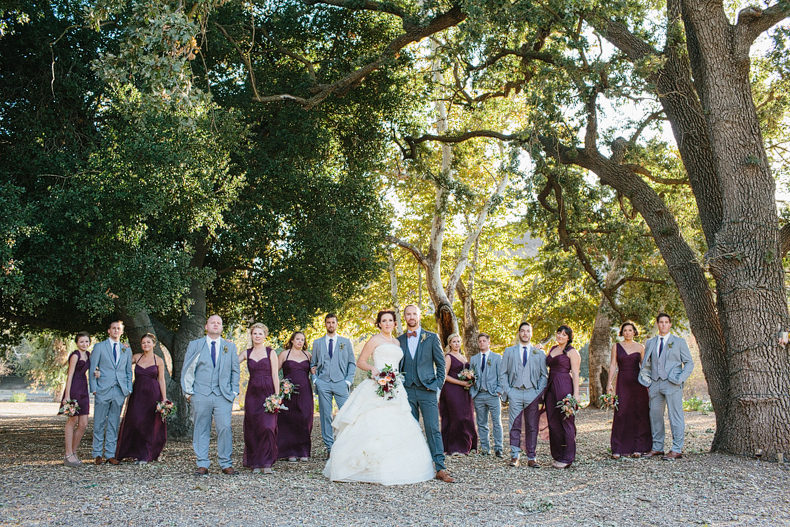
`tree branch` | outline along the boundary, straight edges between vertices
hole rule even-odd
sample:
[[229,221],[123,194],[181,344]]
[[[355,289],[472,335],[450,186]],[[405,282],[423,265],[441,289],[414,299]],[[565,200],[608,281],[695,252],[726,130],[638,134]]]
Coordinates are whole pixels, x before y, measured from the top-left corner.
[[4,313],[0,315],[0,319],[4,319],[23,326],[31,326],[46,329],[61,331],[63,330],[63,328],[53,323],[31,316],[20,316]]
[[385,13],[394,15],[404,20],[404,30],[408,14],[399,7],[388,2],[380,2],[369,0],[360,1],[358,0],[304,0],[304,3],[309,6],[313,6],[317,4],[322,4],[335,6],[350,10],[361,10]]
[[421,265],[427,269],[429,263],[427,259],[420,249],[414,245],[400,238],[390,235],[388,235],[383,238],[391,243],[400,247],[411,253],[418,262]]
[[274,44],[276,51],[293,59],[305,65],[308,71],[308,73],[313,83],[316,83],[317,81],[314,63],[306,58],[285,48],[263,25],[261,28],[265,37]]
[[408,145],[408,150],[401,148],[405,159],[416,159],[416,146],[424,142],[432,141],[436,141],[449,144],[461,143],[473,138],[484,137],[497,139],[503,141],[523,141],[522,136],[505,134],[490,130],[477,130],[467,132],[456,136],[452,136],[429,134],[425,134],[419,137],[405,136],[404,140]]
[[649,44],[632,33],[623,25],[610,19],[591,16],[587,21],[606,39],[626,55],[632,62],[637,61],[649,55],[658,55],[658,51]]
[[261,98],[257,90],[257,85],[254,74],[249,55],[244,53],[240,46],[229,34],[224,27],[216,22],[214,22],[214,26],[218,28],[229,42],[233,45],[242,61],[247,69],[254,96],[253,98]]
[[786,223],[788,224],[783,225],[779,232],[779,240],[780,250],[782,257],[786,256],[790,248],[790,223]]
[[[308,99],[288,94],[265,96],[255,95],[253,101],[263,103],[290,100],[299,104],[306,110],[310,110],[333,94],[342,95],[362,82],[368,75],[382,67],[384,63],[396,55],[402,49],[413,42],[417,42],[436,33],[457,25],[467,18],[467,14],[458,6],[454,6],[446,12],[435,16],[426,25],[404,25],[404,33],[393,39],[379,55],[375,60],[357,69],[331,84],[321,85],[318,93]],[[360,2],[340,0],[320,0],[315,3],[326,3],[349,9],[359,9]],[[383,5],[375,2],[369,4]]]
[[666,284],[667,281],[662,279],[654,279],[642,277],[625,277],[621,279],[611,287],[611,291],[615,291],[625,284],[629,282],[641,282],[659,284]]
[[738,19],[736,27],[736,49],[744,51],[748,54],[748,50],[758,36],[786,18],[790,15],[790,2],[784,1],[780,1],[775,4],[763,10],[756,6],[750,6],[740,11],[738,15]]

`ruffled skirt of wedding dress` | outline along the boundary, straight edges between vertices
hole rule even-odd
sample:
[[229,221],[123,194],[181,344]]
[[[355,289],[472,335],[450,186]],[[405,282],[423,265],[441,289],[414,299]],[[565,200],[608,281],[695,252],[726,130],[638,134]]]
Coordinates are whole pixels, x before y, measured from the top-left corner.
[[434,466],[427,443],[417,420],[412,416],[405,389],[400,384],[393,399],[387,400],[376,394],[376,383],[368,378],[357,387],[335,417],[332,424],[335,438],[330,457],[324,469],[324,475],[333,481],[378,483],[384,485],[408,484],[426,481],[434,477]]

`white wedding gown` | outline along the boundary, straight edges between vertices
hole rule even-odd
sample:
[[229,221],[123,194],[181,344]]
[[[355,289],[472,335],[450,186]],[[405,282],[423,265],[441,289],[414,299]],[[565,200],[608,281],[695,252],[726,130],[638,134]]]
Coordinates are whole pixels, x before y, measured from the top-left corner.
[[[334,444],[323,472],[325,476],[333,481],[378,483],[384,485],[410,484],[429,480],[434,477],[434,466],[426,440],[417,420],[412,416],[405,389],[401,382],[390,401],[376,394],[377,385],[373,379],[366,379],[358,385],[333,420]],[[376,347],[372,355],[374,365],[379,371],[388,365],[397,370],[403,354],[400,346],[393,344],[383,344]]]

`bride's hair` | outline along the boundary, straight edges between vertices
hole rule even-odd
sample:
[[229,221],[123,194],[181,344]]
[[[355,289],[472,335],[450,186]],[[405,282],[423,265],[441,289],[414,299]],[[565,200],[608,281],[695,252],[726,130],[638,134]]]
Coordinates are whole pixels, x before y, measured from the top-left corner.
[[393,320],[393,321],[397,321],[396,314],[393,310],[380,310],[377,315],[375,326],[378,328],[382,327],[380,325],[382,318],[385,314],[388,314],[392,316]]
[[452,333],[454,334],[449,335],[447,339],[447,345],[445,346],[444,353],[447,354],[451,352],[450,341],[451,343],[452,339],[458,337],[462,342],[463,344],[463,341],[460,336],[459,333]]

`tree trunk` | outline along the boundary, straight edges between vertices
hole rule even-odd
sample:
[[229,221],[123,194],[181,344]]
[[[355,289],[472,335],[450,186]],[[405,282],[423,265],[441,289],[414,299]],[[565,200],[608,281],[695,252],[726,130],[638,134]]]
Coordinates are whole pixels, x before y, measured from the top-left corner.
[[736,27],[729,23],[721,3],[701,3],[684,0],[682,5],[692,71],[705,115],[723,202],[722,224],[706,257],[717,286],[717,305],[727,347],[728,369],[723,377],[729,381],[727,399],[713,402],[715,411],[724,413],[712,449],[750,456],[761,451],[766,459],[776,459],[776,453],[790,451],[790,401],[787,376],[788,360],[786,351],[779,343],[779,332],[789,324],[783,269],[780,254],[778,216],[775,203],[775,183],[766,154],[751,90],[749,50],[754,38],[761,32],[753,15],[756,7],[741,11]]
[[395,263],[391,248],[388,248],[387,252],[391,291],[391,295],[392,307],[396,314],[396,330],[398,335],[403,333],[401,313],[398,297],[398,284]]
[[464,310],[462,322],[463,322],[463,329],[462,340],[464,348],[464,354],[469,359],[474,355],[479,352],[478,338],[479,332],[479,328],[474,299],[470,292],[472,285],[470,278],[470,287],[468,290],[460,280],[455,288],[463,305]]
[[598,397],[606,392],[606,388],[610,375],[609,369],[611,356],[611,333],[614,320],[608,300],[602,295],[597,312],[589,345],[589,389],[590,405],[599,408]]

